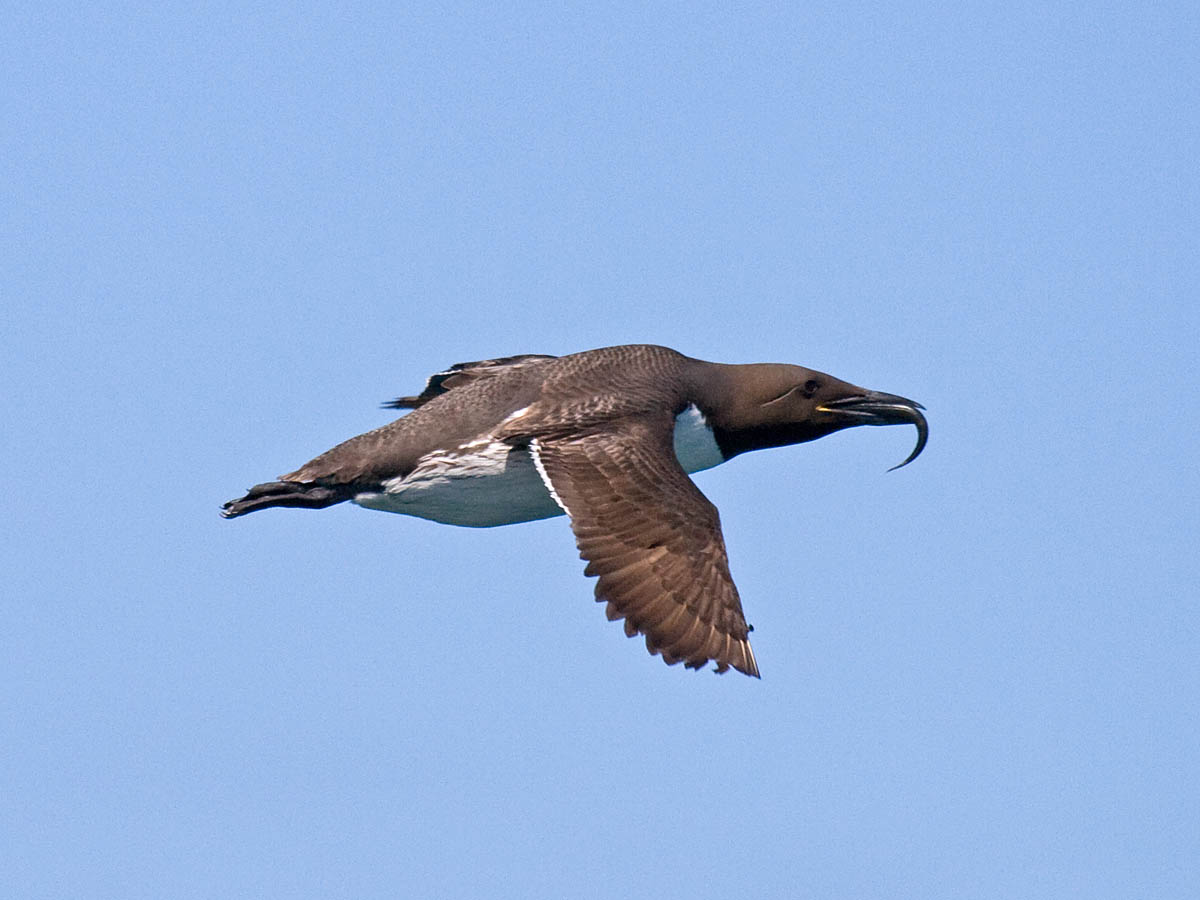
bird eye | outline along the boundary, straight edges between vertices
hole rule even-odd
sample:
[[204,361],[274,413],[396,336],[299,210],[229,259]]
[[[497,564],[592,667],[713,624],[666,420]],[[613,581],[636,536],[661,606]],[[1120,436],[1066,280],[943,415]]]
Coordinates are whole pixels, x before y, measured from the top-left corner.
[[803,394],[806,398],[812,398],[821,385],[815,380],[811,380],[806,381],[801,390]]

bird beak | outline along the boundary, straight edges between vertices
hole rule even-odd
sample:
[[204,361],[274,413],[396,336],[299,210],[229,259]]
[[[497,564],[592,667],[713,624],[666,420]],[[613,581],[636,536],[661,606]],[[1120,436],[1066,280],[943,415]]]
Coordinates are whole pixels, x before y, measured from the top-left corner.
[[924,407],[917,402],[895,395],[872,391],[864,394],[827,402],[817,407],[818,411],[833,414],[851,419],[846,425],[874,425],[878,426],[910,423],[916,425],[918,436],[916,446],[905,460],[887,471],[901,468],[916,459],[925,447],[928,437],[928,424],[922,412]]

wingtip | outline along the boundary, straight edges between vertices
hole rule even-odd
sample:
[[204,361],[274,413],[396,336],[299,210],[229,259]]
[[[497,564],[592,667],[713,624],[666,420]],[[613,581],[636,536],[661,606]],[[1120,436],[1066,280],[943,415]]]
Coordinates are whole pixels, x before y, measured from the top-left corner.
[[391,400],[385,401],[380,404],[380,409],[390,409],[397,410],[414,409],[420,406],[421,402],[420,398],[411,396],[407,397],[398,397]]
[[[666,648],[657,645],[649,634],[643,634],[648,652],[653,656],[659,656],[667,666],[674,666],[683,661],[685,668],[698,671],[713,663],[713,672],[718,675],[723,674],[732,668],[748,676],[761,680],[761,674],[752,649],[748,640],[730,637],[724,650],[716,654],[708,654],[692,657],[676,655]],[[642,632],[626,618],[623,623],[626,634],[631,638]]]
[[743,660],[744,666],[735,666],[745,674],[761,680],[761,676],[756,659],[751,646],[748,640],[744,640],[740,643],[743,649]]

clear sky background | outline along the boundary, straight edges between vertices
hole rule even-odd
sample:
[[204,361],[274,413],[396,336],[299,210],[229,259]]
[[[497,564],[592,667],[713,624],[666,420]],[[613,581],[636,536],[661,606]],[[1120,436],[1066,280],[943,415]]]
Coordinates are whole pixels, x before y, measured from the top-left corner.
[[[7,7],[0,29],[2,457],[5,473],[0,636],[0,883],[6,896],[29,898],[353,897],[1192,898],[1200,895],[1200,489],[1197,418],[1200,261],[1200,21],[1194,3],[1056,4],[862,5],[524,5],[172,4]],[[498,529],[461,529],[344,506],[219,520],[218,504],[391,417],[377,406],[452,362],[517,353],[561,353],[625,342],[657,342],[716,362],[792,361],[925,403],[932,427],[928,450],[913,466],[886,474],[913,446],[912,428],[854,429],[812,444],[749,455],[695,478],[719,509],[764,678],[670,669],[603,617],[564,519]]]

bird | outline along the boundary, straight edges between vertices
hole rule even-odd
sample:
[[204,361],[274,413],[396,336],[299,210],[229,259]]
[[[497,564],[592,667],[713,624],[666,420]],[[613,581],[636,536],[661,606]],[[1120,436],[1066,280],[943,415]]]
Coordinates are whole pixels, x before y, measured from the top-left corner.
[[856,425],[914,424],[918,443],[897,469],[915,460],[929,440],[923,405],[900,396],[862,388],[815,370],[785,363],[725,364],[703,361],[662,346],[635,343],[564,355],[524,354],[455,364],[429,377],[421,393],[384,402],[384,408],[410,411],[388,424],[344,441],[275,481],[260,483],[222,506],[221,515],[231,519],[270,507],[322,508],[348,501],[365,508],[409,515],[458,526],[491,527],[567,515],[587,576],[596,576],[595,597],[630,638],[642,634],[648,650],[668,663],[760,676],[740,598],[730,572],[717,509],[688,477],[750,451],[808,442]]

